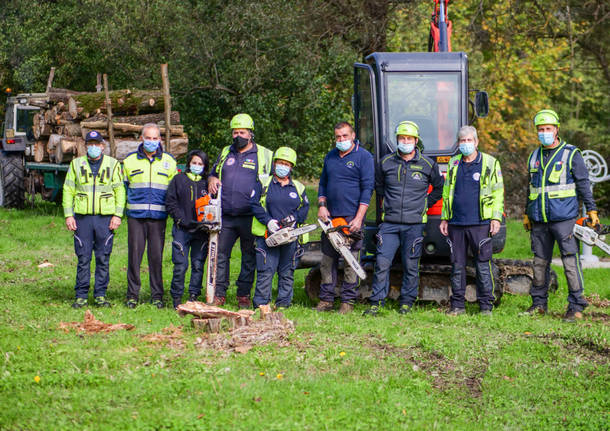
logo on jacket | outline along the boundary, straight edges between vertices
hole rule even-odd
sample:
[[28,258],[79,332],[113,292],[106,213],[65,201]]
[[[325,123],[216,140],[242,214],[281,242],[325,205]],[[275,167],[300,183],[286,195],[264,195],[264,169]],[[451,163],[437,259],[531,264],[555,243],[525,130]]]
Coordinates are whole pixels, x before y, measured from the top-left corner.
[[423,179],[423,175],[419,172],[413,172],[411,175],[413,179],[420,181],[424,180]]
[[230,158],[228,158],[226,162],[226,165],[229,166],[233,165],[235,163],[235,159],[232,157]]
[[475,172],[472,177],[474,181],[479,181],[480,177],[480,173],[479,172]]
[[298,198],[298,196],[296,192],[291,192],[290,191],[289,196],[294,199]]
[[349,168],[353,168],[354,166],[354,162],[352,161],[348,161],[346,164],[347,167]]
[[168,161],[164,161],[162,165],[164,169],[168,170],[170,166]]

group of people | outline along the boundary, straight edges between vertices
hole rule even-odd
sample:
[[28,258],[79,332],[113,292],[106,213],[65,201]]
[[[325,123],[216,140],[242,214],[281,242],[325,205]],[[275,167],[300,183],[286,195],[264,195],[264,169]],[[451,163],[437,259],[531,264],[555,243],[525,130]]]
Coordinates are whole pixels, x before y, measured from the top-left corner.
[[[75,308],[87,306],[92,251],[96,261],[94,299],[97,306],[111,306],[105,296],[109,278],[108,265],[115,231],[120,225],[124,211],[128,221],[128,266],[126,307],[135,308],[139,302],[141,260],[147,248],[152,304],[163,309],[162,259],[167,215],[173,217],[172,240],[173,277],[170,291],[174,307],[181,303],[184,292],[185,274],[190,262],[189,300],[197,300],[201,294],[204,266],[208,248],[208,233],[197,220],[195,201],[203,196],[221,194],[222,226],[218,240],[217,275],[213,305],[224,306],[229,285],[231,251],[238,238],[241,246],[241,268],[237,281],[236,299],[241,309],[271,304],[272,280],[278,273],[277,309],[292,305],[293,279],[301,244],[307,237],[275,247],[268,246],[264,238],[285,227],[301,226],[307,218],[309,203],[303,184],[293,178],[292,171],[298,161],[296,151],[284,146],[273,152],[254,142],[254,122],[248,114],[236,114],[231,121],[232,144],[224,147],[211,169],[208,157],[202,150],[189,151],[185,171],[178,173],[175,159],[162,148],[159,126],[151,123],[142,127],[142,144],[121,163],[103,154],[104,140],[93,130],[86,137],[87,154],[72,161],[64,184],[63,203],[67,227],[74,232],[75,251],[78,259]],[[451,252],[451,306],[448,313],[455,316],[465,313],[466,268],[469,252],[473,257],[477,279],[477,297],[481,314],[491,315],[494,302],[494,279],[492,237],[500,231],[504,207],[503,175],[498,160],[478,149],[479,143],[476,128],[464,125],[458,132],[459,153],[449,160],[445,179],[435,160],[425,155],[417,123],[402,120],[395,129],[396,150],[375,163],[372,154],[358,143],[353,127],[345,121],[334,125],[335,147],[325,157],[318,189],[318,219],[339,221],[350,240],[352,254],[358,260],[363,244],[362,227],[373,190],[381,201],[383,220],[376,237],[377,249],[370,305],[363,314],[376,316],[384,306],[389,289],[389,274],[396,253],[400,248],[403,272],[398,313],[409,314],[418,295],[419,262],[422,255],[428,209],[442,198],[441,233],[445,236]],[[584,161],[579,149],[559,139],[559,117],[553,110],[542,110],[533,117],[540,144],[528,157],[529,189],[524,226],[530,233],[535,266],[529,314],[546,313],[553,243],[558,242],[569,288],[566,321],[581,318],[583,309],[588,305],[583,295],[583,281],[577,241],[572,234],[581,198],[587,209],[590,225],[600,224]],[[326,235],[322,234],[321,283],[317,311],[333,311],[336,295],[339,256]],[[352,313],[358,294],[358,277],[350,265],[345,265],[339,292],[341,314]],[[251,298],[255,272],[257,285]]]

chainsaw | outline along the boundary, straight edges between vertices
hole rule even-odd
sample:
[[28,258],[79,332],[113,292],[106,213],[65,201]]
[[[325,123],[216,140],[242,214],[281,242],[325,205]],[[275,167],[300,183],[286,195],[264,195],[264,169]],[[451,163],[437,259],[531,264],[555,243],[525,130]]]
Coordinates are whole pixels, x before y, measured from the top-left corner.
[[215,293],[215,287],[217,276],[218,246],[218,238],[222,225],[221,218],[222,214],[221,207],[221,188],[220,185],[215,199],[212,199],[210,194],[196,200],[196,209],[197,219],[205,229],[209,231],[207,271],[206,282],[206,302],[209,304],[213,302]]
[[587,224],[588,219],[583,217],[577,220],[573,232],[575,237],[579,240],[590,246],[596,246],[603,250],[605,253],[610,254],[610,245],[605,242],[606,235],[610,232],[610,226],[598,225],[594,227],[589,227]]
[[333,226],[332,220],[325,222],[318,218],[318,223],[325,233],[334,249],[343,257],[345,261],[356,273],[362,280],[366,279],[366,274],[356,258],[352,254],[350,248],[350,239],[346,233],[348,226],[346,225]]
[[306,225],[296,228],[290,226],[284,227],[280,229],[266,238],[265,242],[268,247],[275,247],[296,241],[298,237],[302,235],[316,230],[319,226],[312,224]]

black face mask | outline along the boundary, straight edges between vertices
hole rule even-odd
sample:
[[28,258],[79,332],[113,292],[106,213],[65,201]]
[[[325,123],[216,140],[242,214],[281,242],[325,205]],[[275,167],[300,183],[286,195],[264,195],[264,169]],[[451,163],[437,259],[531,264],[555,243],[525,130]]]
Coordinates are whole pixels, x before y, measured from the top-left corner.
[[249,141],[249,139],[241,137],[242,136],[237,136],[233,138],[233,143],[236,149],[240,150],[244,148],[248,145]]

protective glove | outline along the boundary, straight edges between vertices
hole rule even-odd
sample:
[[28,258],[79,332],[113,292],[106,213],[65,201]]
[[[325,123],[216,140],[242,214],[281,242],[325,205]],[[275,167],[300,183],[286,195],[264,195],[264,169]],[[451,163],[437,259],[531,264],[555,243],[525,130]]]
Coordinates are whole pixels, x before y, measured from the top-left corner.
[[592,227],[594,227],[600,224],[600,222],[597,211],[592,210],[592,211],[587,212],[588,217],[587,226]]
[[271,219],[267,224],[268,231],[271,233],[274,233],[280,229],[280,226],[278,221],[274,219]]
[[296,220],[294,216],[295,215],[290,215],[284,218],[280,221],[280,225],[283,227],[294,227],[296,224]]
[[532,224],[527,214],[524,214],[523,219],[523,224],[524,228],[526,231],[530,231],[532,228]]

